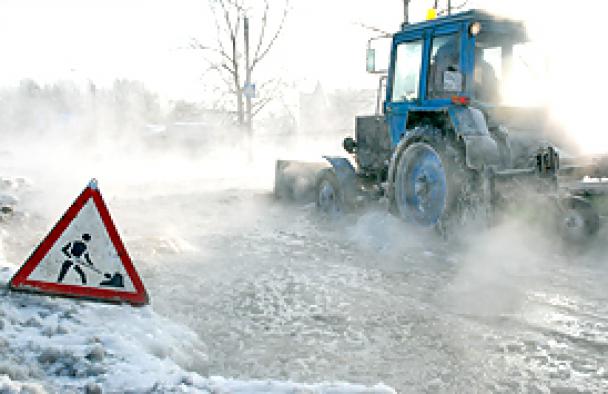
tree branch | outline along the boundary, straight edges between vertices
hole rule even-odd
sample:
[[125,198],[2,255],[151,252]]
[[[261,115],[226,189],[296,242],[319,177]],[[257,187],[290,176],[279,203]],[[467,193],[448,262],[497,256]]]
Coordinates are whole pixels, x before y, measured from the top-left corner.
[[[210,71],[214,71],[218,72],[219,76],[227,87],[230,93],[235,93],[234,89],[233,88],[233,82],[229,79],[227,79],[222,71],[222,67],[221,65],[213,64],[209,64],[209,66],[205,72]],[[233,77],[233,73],[231,71],[230,75]]]
[[192,39],[190,46],[191,49],[196,49],[214,52],[222,57],[227,61],[231,62],[232,60],[225,51],[221,47],[220,49],[214,48],[210,46],[204,45],[197,40],[199,39],[193,38]]
[[[221,37],[223,36],[221,27],[220,26],[219,22],[219,18],[216,13],[214,8],[212,7],[213,12],[214,14],[214,18],[213,18],[216,29],[216,36],[217,42],[221,52],[226,53],[228,53],[227,52],[223,44]],[[233,60],[227,55],[226,55],[230,60],[231,61]]]
[[252,117],[256,116],[265,106],[273,100],[273,98],[265,98],[257,102],[257,105],[252,108]]
[[278,79],[273,79],[263,82],[260,86],[260,91],[266,87],[270,85],[275,84],[275,85],[271,90],[265,97],[261,97],[252,104],[252,116],[255,116],[257,114],[271,102],[276,99],[278,90],[284,85],[282,80]]
[[267,18],[269,9],[269,4],[268,0],[264,0],[265,6],[262,19],[261,22],[261,29],[259,38],[257,46],[255,51],[254,58],[254,59],[258,57],[263,44],[267,22]]
[[224,16],[224,20],[228,28],[231,40],[234,41],[236,33],[234,28],[231,22],[229,11],[225,4],[223,0],[218,0],[222,8],[222,9]]
[[[282,11],[277,7],[277,19],[276,29],[272,29],[269,23],[274,16],[274,8],[271,9],[270,0],[264,0],[263,5],[258,1],[258,8],[262,12],[256,14],[260,23],[258,38],[252,38],[253,46],[253,55],[247,71],[243,65],[243,50],[241,33],[242,35],[243,21],[250,9],[244,9],[245,0],[208,0],[211,6],[217,37],[217,46],[203,44],[200,40],[192,39],[190,47],[204,51],[214,55],[205,60],[209,65],[209,69],[217,72],[220,78],[213,85],[232,96],[231,101],[236,100],[237,113],[239,123],[243,123],[243,86],[241,86],[241,72],[246,71],[251,72],[270,52],[284,28],[289,10],[290,0],[283,0],[284,9]],[[252,101],[252,116],[256,115],[277,97],[277,92],[282,85],[275,79],[271,79],[258,85],[258,91],[266,93]],[[219,103],[228,100],[228,96],[224,95],[216,98]],[[221,88],[220,80],[227,88]]]
[[289,9],[288,5],[290,1],[286,0],[285,5],[283,12],[281,21],[277,30],[269,42],[265,49],[261,51],[259,55],[254,57],[250,67],[251,72],[259,62],[260,63],[268,53],[273,46],[276,40],[282,31]]

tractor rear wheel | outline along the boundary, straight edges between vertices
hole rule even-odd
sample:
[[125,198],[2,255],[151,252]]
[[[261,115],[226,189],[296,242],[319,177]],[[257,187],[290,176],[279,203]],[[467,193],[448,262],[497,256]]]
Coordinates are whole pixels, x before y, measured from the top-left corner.
[[463,162],[456,148],[445,142],[444,138],[436,137],[438,133],[433,133],[427,138],[423,138],[409,145],[399,159],[396,169],[394,188],[394,202],[400,216],[405,219],[412,220],[417,224],[426,227],[444,227],[457,211],[458,202],[464,194],[464,186],[469,180]]

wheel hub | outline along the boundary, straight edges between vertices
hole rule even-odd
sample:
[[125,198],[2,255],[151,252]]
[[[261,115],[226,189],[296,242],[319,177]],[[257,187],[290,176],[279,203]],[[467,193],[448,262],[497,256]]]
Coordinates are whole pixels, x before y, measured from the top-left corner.
[[581,213],[574,209],[569,209],[566,213],[565,217],[563,220],[563,230],[567,238],[572,241],[578,241],[582,240],[585,236],[586,228],[585,220]]
[[399,176],[396,182],[396,202],[402,216],[411,217],[419,224],[427,226],[432,226],[438,223],[446,210],[447,190],[447,176],[439,155],[428,143],[413,143],[405,152],[399,164]]
[[416,178],[414,186],[414,193],[416,197],[419,202],[419,209],[423,211],[427,209],[432,197],[431,194],[433,183],[429,177],[426,173],[423,173]]
[[326,213],[330,213],[337,212],[338,208],[336,191],[332,184],[328,180],[323,180],[320,186],[319,191],[318,199],[321,210]]

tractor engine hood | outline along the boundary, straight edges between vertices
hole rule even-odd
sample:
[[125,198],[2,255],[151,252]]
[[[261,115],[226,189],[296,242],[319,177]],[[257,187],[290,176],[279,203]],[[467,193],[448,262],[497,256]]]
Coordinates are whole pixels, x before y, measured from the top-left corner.
[[493,107],[487,107],[482,110],[486,114],[488,126],[491,130],[500,125],[505,126],[512,137],[525,136],[539,140],[545,141],[557,146],[563,150],[573,152],[577,150],[577,144],[561,125],[556,121],[551,119],[548,108],[544,107],[519,107],[497,106]]
[[498,106],[494,107],[487,107],[483,109],[487,116],[488,127],[491,128],[501,125],[505,126],[511,131],[534,132],[542,134],[547,127],[548,119],[548,109],[540,107],[517,107]]

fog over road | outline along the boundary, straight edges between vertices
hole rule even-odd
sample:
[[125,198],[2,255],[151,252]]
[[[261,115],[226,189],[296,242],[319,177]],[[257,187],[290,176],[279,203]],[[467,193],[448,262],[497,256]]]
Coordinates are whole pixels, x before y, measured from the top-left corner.
[[[189,327],[199,336],[198,351],[208,354],[209,365],[194,366],[198,373],[228,377],[289,380],[303,382],[342,381],[372,385],[382,382],[402,392],[600,392],[608,390],[608,268],[606,230],[586,250],[565,249],[524,222],[504,223],[492,229],[480,227],[466,230],[449,240],[411,228],[377,206],[333,220],[320,218],[313,205],[293,205],[273,200],[268,180],[258,181],[254,173],[268,166],[242,165],[245,174],[231,173],[200,162],[172,163],[160,158],[149,161],[157,166],[127,181],[140,167],[135,156],[117,155],[111,174],[101,171],[100,186],[130,254],[150,293],[153,311]],[[52,166],[34,171],[15,162],[4,170],[30,176],[33,185],[20,204],[30,214],[11,224],[11,234],[4,248],[9,261],[16,262],[28,254],[79,190],[72,179],[60,178],[64,170]],[[196,175],[184,175],[185,165],[201,169]],[[175,177],[162,177],[171,171]]]
[[[591,251],[568,256],[520,224],[507,224],[491,230],[472,232],[458,241],[446,242],[433,235],[420,235],[380,209],[328,222],[315,214],[313,206],[290,206],[273,201],[268,190],[229,189],[116,201],[118,210],[132,214],[126,232],[147,235],[130,241],[152,294],[154,309],[193,328],[207,345],[211,375],[287,379],[306,382],[339,380],[369,384],[383,382],[402,392],[472,391],[595,392],[608,390],[608,295],[605,289],[608,265],[604,248],[593,246]],[[172,219],[173,235],[159,236],[149,229],[160,225],[135,216],[137,212],[159,210]]]

